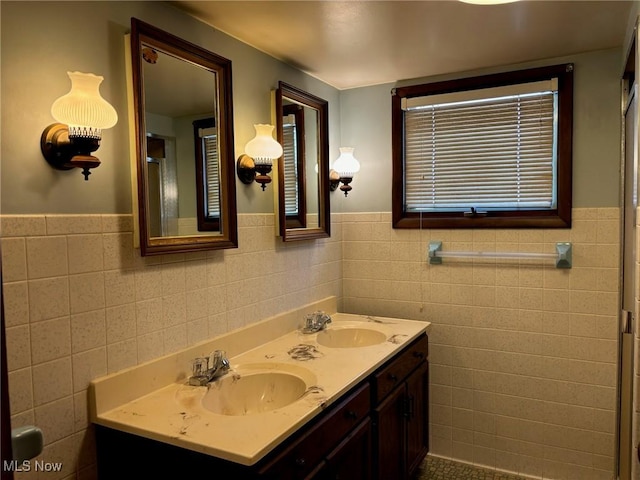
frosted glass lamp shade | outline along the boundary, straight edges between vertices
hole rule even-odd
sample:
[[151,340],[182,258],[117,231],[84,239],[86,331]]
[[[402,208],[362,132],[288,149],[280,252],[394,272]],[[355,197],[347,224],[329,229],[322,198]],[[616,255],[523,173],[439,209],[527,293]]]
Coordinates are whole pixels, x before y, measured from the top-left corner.
[[103,77],[89,73],[73,72],[66,72],[71,81],[71,90],[66,94],[55,100],[51,108],[51,115],[59,122],[48,126],[41,135],[41,150],[45,159],[54,168],[60,170],[69,170],[81,167],[84,178],[88,180],[91,168],[97,168],[102,162],[91,153],[99,148],[103,129],[111,128],[117,123],[118,117],[116,109],[100,96],[99,89]]
[[101,138],[101,130],[113,127],[117,122],[118,118],[116,110],[100,94],[99,89],[104,77],[89,73],[73,72],[67,72],[71,82],[71,90],[56,100],[51,107],[51,114],[59,122],[69,126],[69,136],[74,137]]
[[353,155],[354,148],[348,147],[340,147],[340,155],[333,165],[333,169],[336,170],[341,177],[353,177],[360,169],[360,165],[357,159]]
[[[354,176],[360,169],[360,165],[357,159],[353,155],[354,148],[350,147],[340,147],[340,155],[333,165],[333,171],[335,171],[339,177],[339,182],[342,183],[340,190],[344,192],[345,198],[352,189],[350,184]],[[333,187],[333,191],[337,187]]]
[[245,152],[248,156],[252,157],[256,165],[265,164],[271,165],[274,160],[280,158],[283,153],[283,148],[273,137],[274,126],[266,124],[256,124],[254,127],[256,131],[256,136],[245,145]]

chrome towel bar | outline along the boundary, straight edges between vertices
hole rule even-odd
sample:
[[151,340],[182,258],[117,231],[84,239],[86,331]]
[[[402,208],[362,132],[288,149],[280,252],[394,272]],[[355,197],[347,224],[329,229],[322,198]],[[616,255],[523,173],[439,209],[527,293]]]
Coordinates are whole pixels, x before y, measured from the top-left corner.
[[442,251],[442,241],[432,241],[429,243],[428,258],[429,264],[442,264],[442,258],[490,258],[513,259],[531,260],[548,259],[554,259],[556,268],[572,268],[572,244],[569,242],[560,242],[556,243],[556,253],[515,252],[494,252],[472,251],[466,252],[446,251]]

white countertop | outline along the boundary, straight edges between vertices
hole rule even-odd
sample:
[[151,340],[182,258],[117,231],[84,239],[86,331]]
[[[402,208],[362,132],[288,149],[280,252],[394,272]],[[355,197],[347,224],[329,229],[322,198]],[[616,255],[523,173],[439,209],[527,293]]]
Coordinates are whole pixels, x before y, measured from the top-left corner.
[[[304,334],[294,330],[230,358],[231,370],[227,375],[233,375],[235,370],[247,365],[266,370],[300,370],[305,372],[306,384],[313,383],[303,396],[289,405],[270,411],[245,415],[216,415],[202,406],[202,399],[211,386],[189,386],[183,372],[180,379],[133,399],[121,401],[101,402],[100,395],[111,395],[113,388],[126,388],[126,381],[144,381],[145,375],[134,371],[136,366],[124,373],[129,379],[118,379],[116,374],[94,381],[92,421],[97,424],[211,455],[246,465],[253,465],[286,438],[361,381],[429,327],[429,322],[334,313],[329,329],[347,326],[357,326],[382,332],[388,338],[384,342],[370,346],[351,348],[330,348],[317,343],[317,334]],[[313,354],[301,357],[295,354],[301,348]],[[113,408],[103,409],[109,402]]]

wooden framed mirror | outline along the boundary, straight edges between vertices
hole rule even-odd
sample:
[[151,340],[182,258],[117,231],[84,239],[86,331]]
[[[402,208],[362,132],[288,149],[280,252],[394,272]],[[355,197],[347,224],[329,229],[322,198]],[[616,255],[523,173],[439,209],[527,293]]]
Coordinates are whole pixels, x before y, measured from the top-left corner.
[[275,92],[274,115],[278,140],[283,147],[283,156],[278,160],[277,175],[278,231],[284,241],[290,241],[330,237],[329,167],[328,148],[328,102],[303,90],[280,81]]
[[234,162],[231,61],[132,17],[130,39],[132,100],[131,105],[135,128],[137,207],[140,248],[142,256],[237,247],[237,219]]

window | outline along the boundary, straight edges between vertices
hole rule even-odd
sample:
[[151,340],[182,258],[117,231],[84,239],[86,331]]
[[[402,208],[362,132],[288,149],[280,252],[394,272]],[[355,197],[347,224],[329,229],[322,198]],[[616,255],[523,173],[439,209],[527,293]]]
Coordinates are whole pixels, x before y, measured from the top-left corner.
[[284,197],[286,221],[286,228],[306,228],[306,198],[304,178],[305,140],[304,108],[300,105],[292,103],[282,106],[283,113],[282,122],[282,138],[284,169]]
[[196,178],[204,180],[196,182],[197,196],[197,213],[198,231],[220,231],[220,171],[218,147],[218,134],[215,124],[215,119],[212,117],[193,121],[196,162]]
[[571,227],[572,129],[573,64],[553,66],[428,84],[397,88],[392,96],[392,125],[393,175],[392,208],[394,228],[537,227]]

